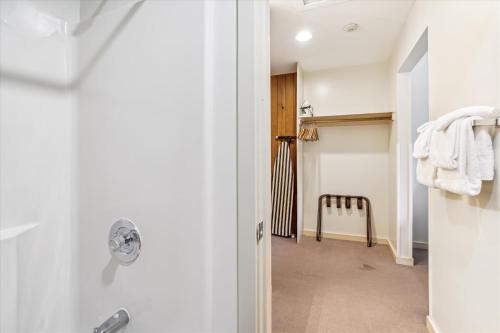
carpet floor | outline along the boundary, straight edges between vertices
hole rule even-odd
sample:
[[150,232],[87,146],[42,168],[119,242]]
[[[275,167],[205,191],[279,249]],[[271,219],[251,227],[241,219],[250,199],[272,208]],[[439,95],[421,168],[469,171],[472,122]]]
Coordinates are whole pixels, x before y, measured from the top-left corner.
[[415,250],[416,265],[412,267],[396,265],[387,246],[380,244],[368,249],[364,243],[324,239],[320,243],[311,237],[303,237],[299,245],[292,239],[272,237],[272,321],[273,333],[362,333],[426,333],[425,321],[428,310],[428,291],[426,250]]

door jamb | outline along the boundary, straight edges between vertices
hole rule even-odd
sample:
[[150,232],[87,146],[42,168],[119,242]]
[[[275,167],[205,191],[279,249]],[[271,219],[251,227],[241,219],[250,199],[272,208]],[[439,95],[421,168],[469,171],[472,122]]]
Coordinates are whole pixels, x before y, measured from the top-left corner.
[[[237,218],[238,228],[238,332],[244,333],[257,332],[271,332],[271,251],[270,200],[271,196],[270,147],[270,65],[269,38],[269,0],[255,1],[237,0],[237,124],[238,214]],[[257,243],[256,231],[259,221],[264,221],[264,237]]]
[[428,51],[428,29],[426,28],[414,46],[397,72],[397,115],[396,119],[397,137],[397,196],[397,231],[396,262],[399,264],[412,266],[414,262],[413,253],[413,228],[412,205],[412,189],[413,187],[411,174],[412,170],[412,163],[411,116],[411,80],[410,73],[416,65]]

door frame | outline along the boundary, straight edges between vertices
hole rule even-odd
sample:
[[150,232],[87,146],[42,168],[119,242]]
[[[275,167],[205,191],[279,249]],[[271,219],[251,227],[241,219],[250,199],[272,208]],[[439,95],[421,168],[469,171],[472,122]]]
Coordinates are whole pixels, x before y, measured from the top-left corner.
[[[238,255],[238,332],[244,333],[263,332],[271,332],[271,172],[270,163],[270,89],[269,0],[256,1],[237,0],[237,147],[237,195]],[[264,223],[264,234],[261,240],[257,241],[257,228],[260,221]]]
[[[396,197],[397,203],[397,233],[396,256],[396,263],[404,265],[413,266],[414,262],[413,253],[413,209],[412,205],[413,181],[412,175],[413,171],[412,152],[413,148],[412,144],[411,121],[412,104],[411,97],[411,72],[422,58],[428,51],[428,30],[426,28],[402,64],[397,73],[396,83],[397,85],[397,101],[396,134],[397,140],[396,147],[397,193]],[[430,210],[430,201],[429,206],[428,215]]]

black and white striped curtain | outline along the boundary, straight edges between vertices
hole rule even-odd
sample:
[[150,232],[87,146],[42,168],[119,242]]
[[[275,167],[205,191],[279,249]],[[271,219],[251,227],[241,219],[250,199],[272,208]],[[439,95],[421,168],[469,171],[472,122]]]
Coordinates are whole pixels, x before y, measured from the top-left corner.
[[290,153],[289,143],[285,141],[282,141],[279,147],[273,170],[272,187],[272,234],[281,236],[290,237],[291,233],[292,214],[293,210],[294,180],[293,168]]

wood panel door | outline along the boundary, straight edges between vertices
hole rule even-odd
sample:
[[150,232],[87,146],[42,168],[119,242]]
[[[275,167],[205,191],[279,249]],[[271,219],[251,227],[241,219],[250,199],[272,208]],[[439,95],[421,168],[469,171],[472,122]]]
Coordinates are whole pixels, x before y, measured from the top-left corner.
[[[297,77],[296,73],[284,74],[271,76],[271,162],[272,160],[271,171],[274,165],[280,141],[276,140],[276,136],[296,136],[297,132]],[[293,235],[297,235],[297,201],[296,197],[297,187],[297,165],[296,161],[297,151],[296,139],[290,142],[290,149],[294,173],[294,194],[291,231]]]

